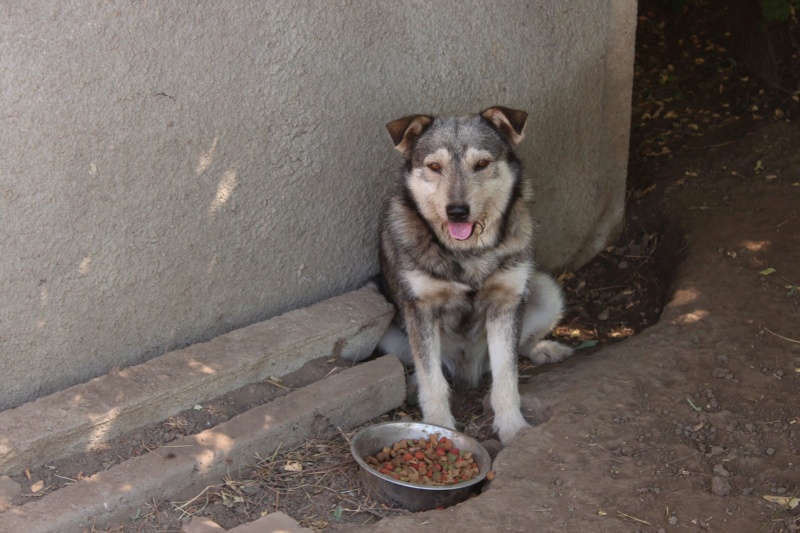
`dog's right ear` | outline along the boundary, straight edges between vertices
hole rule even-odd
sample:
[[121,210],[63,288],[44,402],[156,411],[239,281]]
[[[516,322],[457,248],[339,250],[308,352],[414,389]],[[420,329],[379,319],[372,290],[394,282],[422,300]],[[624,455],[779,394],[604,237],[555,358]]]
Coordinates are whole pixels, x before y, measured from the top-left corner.
[[397,150],[406,155],[414,143],[422,134],[433,121],[433,117],[425,115],[410,115],[405,117],[395,120],[387,124],[386,127]]

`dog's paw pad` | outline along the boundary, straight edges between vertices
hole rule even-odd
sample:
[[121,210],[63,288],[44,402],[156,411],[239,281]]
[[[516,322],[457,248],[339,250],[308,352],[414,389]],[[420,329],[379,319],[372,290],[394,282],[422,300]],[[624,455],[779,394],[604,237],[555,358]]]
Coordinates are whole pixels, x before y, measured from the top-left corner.
[[562,361],[572,355],[574,352],[573,348],[554,341],[544,340],[539,342],[533,347],[527,357],[537,366],[552,363],[556,363]]

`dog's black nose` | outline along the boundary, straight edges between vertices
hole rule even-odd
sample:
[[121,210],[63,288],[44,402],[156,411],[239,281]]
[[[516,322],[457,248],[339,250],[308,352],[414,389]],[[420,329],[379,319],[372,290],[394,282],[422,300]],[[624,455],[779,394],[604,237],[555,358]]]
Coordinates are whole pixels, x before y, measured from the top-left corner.
[[469,217],[470,210],[469,205],[446,205],[446,211],[448,218],[451,222],[462,222],[466,221]]

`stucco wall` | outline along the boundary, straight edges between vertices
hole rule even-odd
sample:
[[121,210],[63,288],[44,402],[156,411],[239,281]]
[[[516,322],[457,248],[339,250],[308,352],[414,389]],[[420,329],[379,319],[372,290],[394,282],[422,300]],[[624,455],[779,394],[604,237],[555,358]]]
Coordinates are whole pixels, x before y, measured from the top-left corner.
[[618,227],[623,206],[635,6],[632,0],[565,2],[558,0],[488,2],[468,1],[166,1],[162,2],[11,0],[0,3],[0,121],[0,410],[166,351],[356,287],[375,271],[377,211],[400,162],[382,125],[411,112],[464,113],[499,104],[530,110],[527,139],[520,152],[539,191],[537,218],[543,222],[538,261],[549,267],[580,263],[592,255]]

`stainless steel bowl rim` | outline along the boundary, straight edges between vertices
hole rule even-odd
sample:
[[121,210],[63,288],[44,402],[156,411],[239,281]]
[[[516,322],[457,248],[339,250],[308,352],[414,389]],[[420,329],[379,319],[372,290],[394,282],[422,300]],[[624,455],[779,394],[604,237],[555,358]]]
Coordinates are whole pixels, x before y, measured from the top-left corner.
[[[351,453],[359,465],[368,473],[393,484],[426,491],[447,491],[460,489],[472,486],[482,481],[491,469],[491,459],[488,453],[478,441],[460,432],[440,426],[419,422],[386,422],[363,428],[351,439]],[[388,426],[402,427],[411,431],[419,431],[428,436],[436,434],[455,441],[456,438],[470,445],[466,448],[461,444],[460,449],[466,449],[475,455],[482,456],[480,462],[483,463],[479,472],[475,477],[469,480],[450,485],[435,486],[412,483],[399,480],[381,473],[377,470],[369,466],[359,452],[357,445],[365,436]],[[386,442],[383,446],[390,446],[393,442]],[[420,438],[417,436],[408,436],[404,438]],[[476,457],[476,463],[480,460]]]

